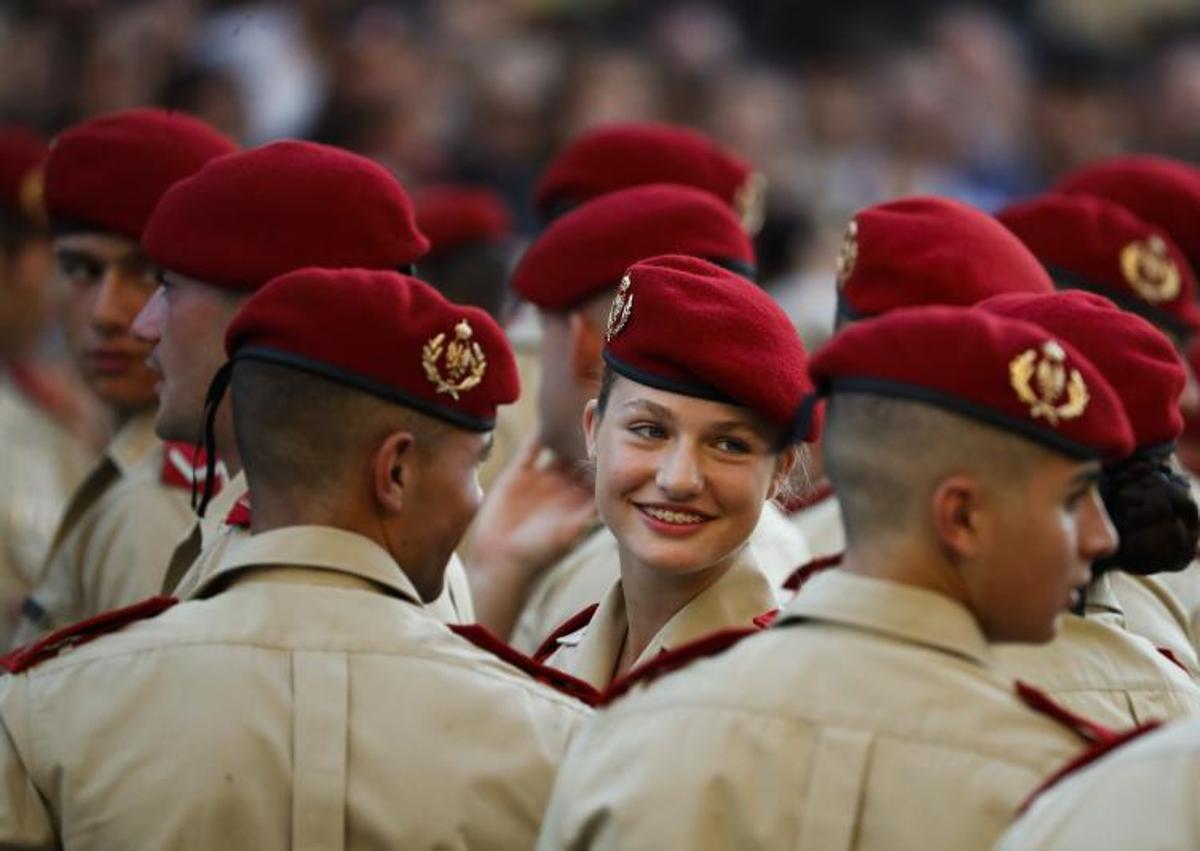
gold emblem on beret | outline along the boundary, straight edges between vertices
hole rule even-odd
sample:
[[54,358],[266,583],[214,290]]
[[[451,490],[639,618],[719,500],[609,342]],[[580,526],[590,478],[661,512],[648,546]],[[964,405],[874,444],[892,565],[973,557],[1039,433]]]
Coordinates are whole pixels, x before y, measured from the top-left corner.
[[858,257],[858,228],[857,221],[853,219],[848,223],[843,240],[836,262],[836,283],[839,288],[843,286],[852,273]]
[[605,337],[607,342],[613,340],[625,326],[630,318],[633,306],[633,295],[631,291],[631,279],[628,273],[623,276],[609,311]]
[[755,171],[749,173],[734,195],[734,207],[744,228],[749,234],[754,235],[761,229],[765,220],[766,210],[766,201],[767,179],[761,172]]
[[1164,240],[1157,235],[1151,235],[1147,239],[1130,242],[1121,250],[1120,265],[1127,282],[1136,293],[1151,303],[1171,301],[1179,295],[1181,288],[1181,278],[1178,268],[1170,256]]
[[1085,412],[1090,397],[1087,386],[1079,371],[1065,367],[1066,353],[1057,341],[1049,340],[1040,347],[1040,353],[1034,349],[1026,350],[1011,361],[1009,367],[1011,384],[1021,401],[1029,406],[1032,419],[1044,418],[1052,426],[1057,426],[1060,421],[1077,418]]
[[[445,332],[438,334],[426,343],[422,351],[422,364],[428,380],[434,384],[439,394],[445,393],[457,401],[460,393],[468,391],[480,384],[487,369],[487,359],[479,343],[472,340],[473,330],[465,317],[454,327],[454,336],[447,345]],[[445,371],[443,375],[440,363],[444,363]]]

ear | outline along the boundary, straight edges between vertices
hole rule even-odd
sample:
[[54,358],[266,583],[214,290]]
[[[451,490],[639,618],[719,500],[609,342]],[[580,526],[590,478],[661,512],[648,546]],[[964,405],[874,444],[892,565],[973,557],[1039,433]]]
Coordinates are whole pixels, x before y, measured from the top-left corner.
[[588,457],[592,459],[595,455],[597,440],[597,431],[601,417],[599,411],[597,399],[590,399],[585,406],[582,417],[582,425],[584,433]]
[[398,431],[389,434],[378,446],[371,460],[371,478],[374,501],[384,511],[391,514],[398,514],[404,509],[408,496],[412,493],[413,481],[416,474],[414,462],[414,436],[409,431]]
[[567,318],[568,324],[570,353],[569,357],[571,375],[578,382],[598,382],[601,374],[603,335],[583,311],[574,311]]
[[784,487],[796,469],[800,459],[801,449],[797,446],[790,446],[777,455],[775,463],[775,469],[772,476],[766,500],[773,500]]
[[982,519],[981,510],[983,506],[981,485],[970,476],[951,476],[939,482],[930,499],[932,521],[935,533],[941,545],[947,549],[956,560],[971,559],[981,551]]

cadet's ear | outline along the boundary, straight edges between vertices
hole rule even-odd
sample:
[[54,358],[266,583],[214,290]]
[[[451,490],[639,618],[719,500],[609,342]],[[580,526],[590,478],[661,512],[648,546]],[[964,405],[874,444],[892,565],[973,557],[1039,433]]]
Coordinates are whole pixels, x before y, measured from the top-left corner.
[[390,434],[380,443],[373,457],[371,466],[373,493],[376,503],[388,513],[398,513],[403,510],[412,487],[415,471],[413,463],[414,449],[414,437],[410,431],[398,431]]
[[591,399],[585,406],[582,417],[582,426],[584,433],[589,461],[594,458],[597,439],[597,429],[601,418],[597,399]]
[[595,382],[600,380],[600,367],[604,340],[601,330],[593,324],[584,311],[574,311],[567,316],[570,345],[570,366],[572,376],[578,381],[583,382],[588,381]]
[[799,463],[801,450],[799,446],[789,446],[777,455],[775,467],[766,500],[772,500],[776,498],[789,480]]
[[947,549],[955,561],[971,559],[980,552],[980,510],[982,492],[979,483],[971,477],[959,475],[946,478],[937,485],[930,499],[933,527],[941,545]]

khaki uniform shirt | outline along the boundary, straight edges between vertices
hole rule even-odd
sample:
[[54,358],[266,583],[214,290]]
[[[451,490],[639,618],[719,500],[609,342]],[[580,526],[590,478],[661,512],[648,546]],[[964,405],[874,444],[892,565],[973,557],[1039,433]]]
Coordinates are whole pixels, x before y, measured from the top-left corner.
[[835,555],[843,552],[845,548],[845,538],[839,502],[835,495],[830,494],[819,501],[789,515],[789,519],[802,534],[814,559]]
[[[230,510],[249,493],[244,472],[239,472],[210,502],[204,517],[196,520],[187,536],[176,544],[161,592],[183,599],[190,599],[218,567],[228,550],[235,542],[250,537],[249,530],[243,526],[226,523]],[[447,566],[443,591],[439,598],[427,605],[439,619],[446,623],[468,624],[475,621],[474,609],[465,569],[455,553]]]
[[[162,474],[167,448],[154,434],[154,411],[132,419],[114,437],[97,465],[74,493],[55,534],[51,550],[38,582],[26,603],[14,644],[25,644],[47,631],[59,628],[107,610],[132,604],[159,593],[168,561],[180,536],[194,523],[190,488],[164,483]],[[191,470],[180,470],[182,478]]]
[[9,647],[19,622],[22,606],[39,575],[50,546],[56,526],[73,490],[84,477],[94,456],[66,429],[16,387],[0,364],[0,647]]
[[[572,616],[601,598],[619,577],[618,543],[606,527],[596,529],[568,554],[542,575],[535,584],[522,609],[510,640],[513,646],[525,653],[532,653],[556,630]],[[785,579],[799,566],[810,560],[808,548],[802,536],[773,503],[767,503],[749,542],[753,559],[775,588],[781,587]]]
[[1200,663],[1194,643],[1194,634],[1189,617],[1182,604],[1162,579],[1162,575],[1143,576],[1114,571],[1101,575],[1089,588],[1086,612],[1088,618],[1110,623],[1147,640],[1156,648],[1168,651],[1177,662],[1185,668],[1193,679],[1200,678]]
[[959,604],[932,592],[832,570],[813,577],[783,610],[777,624],[712,659],[699,661],[616,702],[579,732],[561,769],[538,845],[539,849],[787,849],[791,851],[971,851],[989,848],[1042,778],[1077,753],[1084,743],[1073,731],[1021,704],[1010,682],[990,671],[991,650],[972,615]]
[[[752,627],[756,618],[778,607],[775,588],[758,568],[750,554],[743,550],[743,555],[714,583],[695,597],[671,617],[653,638],[634,663],[634,668],[652,660],[659,654],[723,629]],[[557,639],[557,649],[545,660],[545,664],[564,671],[600,689],[606,688],[611,682],[628,634],[628,623],[622,586],[619,580],[605,593],[587,626]]]
[[304,526],[276,530],[237,541],[193,600],[0,681],[0,847],[89,849],[337,849],[432,848],[526,849],[532,846],[561,754],[587,710],[450,632],[417,602],[415,589],[386,552],[363,537],[332,528]]
[[1119,730],[1154,721],[1164,721],[1200,715],[1200,689],[1185,671],[1158,651],[1149,641],[1113,625],[1067,613],[1060,617],[1056,639],[1045,645],[1011,644],[997,645],[993,650],[994,667],[1009,678],[1033,684],[1060,704],[1091,720]]
[[1066,779],[1038,798],[996,846],[997,851],[1194,851],[1200,844],[1200,718],[1175,724],[1137,739]]

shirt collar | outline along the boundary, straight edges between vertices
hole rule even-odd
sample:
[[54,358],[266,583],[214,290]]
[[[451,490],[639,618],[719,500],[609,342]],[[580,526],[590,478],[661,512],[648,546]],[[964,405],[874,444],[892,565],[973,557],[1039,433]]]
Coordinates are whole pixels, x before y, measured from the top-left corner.
[[360,579],[381,587],[418,604],[421,599],[411,581],[386,551],[366,537],[337,528],[318,526],[292,526],[247,536],[233,542],[215,570],[203,579],[196,592],[201,597],[213,593],[218,583],[258,567],[307,568]]
[[1105,573],[1095,578],[1086,590],[1085,611],[1087,615],[1111,615],[1116,617],[1123,627],[1125,621],[1123,609],[1112,586],[1109,574]]
[[154,409],[150,411],[134,416],[119,429],[104,452],[112,461],[122,476],[128,475],[131,469],[153,449],[162,444],[155,434],[154,427],[156,415]]
[[816,575],[804,585],[793,600],[785,607],[777,624],[781,626],[809,621],[833,623],[873,632],[959,656],[986,667],[990,659],[989,645],[976,620],[965,606],[943,595],[924,589],[891,581],[857,575],[839,568]]

